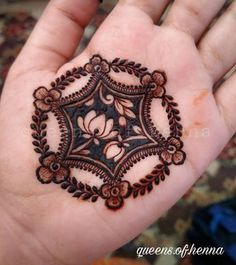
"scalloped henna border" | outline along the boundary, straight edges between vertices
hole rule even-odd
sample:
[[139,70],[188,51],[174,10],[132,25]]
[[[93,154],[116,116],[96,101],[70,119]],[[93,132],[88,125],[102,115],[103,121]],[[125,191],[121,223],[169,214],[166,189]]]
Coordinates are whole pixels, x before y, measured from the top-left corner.
[[[73,167],[78,165],[69,165],[64,162],[61,155],[66,145],[65,142],[68,137],[66,134],[66,125],[63,124],[63,119],[59,117],[60,115],[59,111],[52,106],[58,102],[55,100],[48,103],[48,110],[43,110],[38,107],[36,103],[37,98],[35,89],[34,95],[35,101],[34,100],[35,110],[31,123],[34,150],[41,155],[39,160],[41,165],[36,171],[37,177],[41,183],[49,183],[52,181],[55,183],[62,183],[61,187],[71,193],[73,193],[73,197],[79,198],[93,202],[97,201],[99,197],[105,200],[105,205],[110,209],[115,210],[121,208],[124,203],[124,199],[128,198],[131,194],[135,198],[150,192],[153,188],[153,185],[158,185],[160,181],[164,181],[165,177],[170,174],[169,166],[174,162],[161,159],[162,163],[155,166],[151,173],[140,179],[138,182],[131,184],[127,181],[122,181],[120,176],[115,183],[109,183],[109,179],[103,178],[104,184],[100,187],[91,186],[78,181],[75,177],[71,177],[69,167]],[[126,165],[121,168],[124,174],[135,163],[149,155],[158,154],[160,159],[161,152],[167,152],[170,145],[169,141],[174,140],[178,141],[183,157],[182,162],[177,164],[183,164],[186,158],[186,154],[182,151],[183,143],[180,139],[182,135],[182,129],[180,114],[177,108],[178,104],[174,102],[172,96],[166,95],[164,85],[167,80],[166,74],[161,71],[156,71],[149,73],[146,68],[132,61],[124,60],[117,58],[110,63],[99,55],[94,55],[90,60],[90,62],[83,67],[74,68],[51,83],[51,89],[47,92],[54,91],[59,92],[61,102],[66,102],[72,98],[75,99],[86,93],[88,87],[102,76],[116,88],[125,90],[127,94],[143,93],[145,89],[150,89],[151,85],[154,81],[150,80],[150,84],[140,85],[132,85],[128,86],[117,82],[113,80],[107,75],[111,70],[116,73],[125,72],[130,75],[134,75],[139,79],[142,84],[142,77],[149,75],[151,79],[154,72],[159,73],[163,79],[156,82],[162,82],[161,86],[164,92],[162,96],[157,96],[161,101],[163,107],[165,108],[169,122],[170,130],[170,137],[166,140],[162,135],[155,127],[152,121],[150,110],[153,97],[153,93],[148,93],[144,112],[147,130],[149,134],[154,135],[156,140],[164,143],[161,151],[145,152],[132,162],[128,160]],[[47,112],[52,111],[56,117],[60,125],[61,139],[58,150],[55,156],[57,160],[52,162],[52,166],[59,165],[60,170],[53,171],[54,175],[50,181],[42,181],[39,175],[40,168],[45,168],[50,171],[52,168],[46,166],[44,161],[50,156],[49,146],[46,139],[47,133],[47,126],[46,122],[48,118]],[[76,80],[91,73],[88,84],[78,92],[73,93],[69,96],[61,99],[61,92],[68,86]],[[82,169],[86,169],[94,174],[99,175],[93,168],[87,167],[79,167]],[[101,61],[99,67],[92,64],[94,58]],[[60,179],[60,172],[63,168],[66,178]]]

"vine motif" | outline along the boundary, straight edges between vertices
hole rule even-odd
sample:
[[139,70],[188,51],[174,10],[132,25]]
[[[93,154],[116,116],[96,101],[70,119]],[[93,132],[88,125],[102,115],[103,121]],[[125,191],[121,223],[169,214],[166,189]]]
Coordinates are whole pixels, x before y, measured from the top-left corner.
[[138,183],[134,183],[132,187],[132,192],[133,198],[135,198],[139,195],[143,196],[146,193],[148,193],[152,191],[153,187],[153,185],[158,185],[160,182],[165,180],[165,175],[169,175],[170,173],[170,171],[167,165],[165,164],[159,164],[155,166],[151,173],[150,173],[144,177],[145,178],[140,179]]
[[47,140],[46,138],[47,134],[46,127],[47,129],[47,124],[45,123],[48,119],[48,115],[45,113],[37,109],[36,109],[34,114],[32,117],[33,123],[31,123],[31,128],[33,131],[32,136],[34,140],[32,143],[36,147],[34,148],[35,152],[42,154],[40,155],[45,155],[46,153],[49,149],[50,148],[48,144],[47,145]]
[[99,196],[101,196],[100,191],[96,186],[91,186],[87,184],[83,184],[82,182],[78,182],[76,178],[74,177],[69,177],[66,181],[61,184],[62,189],[68,189],[66,190],[70,193],[73,193],[73,197],[80,198],[84,200],[91,200],[92,202],[96,202]]
[[55,89],[62,90],[64,90],[69,84],[74,82],[77,79],[79,79],[84,76],[87,76],[88,73],[82,68],[84,67],[77,67],[79,68],[74,68],[70,71],[68,70],[65,75],[60,76],[62,77],[55,78],[57,79],[53,82],[51,82],[51,87]]
[[[128,197],[136,198],[152,191],[154,186],[160,184],[170,173],[169,167],[171,164],[180,165],[184,163],[186,155],[182,149],[184,144],[181,140],[182,132],[180,113],[172,96],[166,94],[165,86],[167,79],[165,72],[159,70],[149,73],[147,68],[138,63],[124,59],[116,58],[110,62],[95,54],[84,67],[78,67],[68,71],[51,83],[50,89],[41,86],[33,93],[35,110],[31,124],[33,143],[35,152],[40,154],[40,165],[36,171],[37,178],[41,183],[46,184],[53,182],[59,184],[76,198],[88,201],[95,202],[100,198],[104,200],[107,207],[113,210],[121,208]],[[62,153],[67,151],[66,145],[72,140],[67,132],[67,123],[58,107],[61,103],[69,106],[70,102],[80,102],[80,98],[86,99],[91,92],[97,90],[96,83],[99,79],[117,92],[123,94],[124,98],[120,97],[116,94],[108,94],[102,87],[98,94],[102,104],[113,107],[114,117],[106,118],[105,114],[95,111],[96,103],[91,97],[85,104],[87,111],[83,116],[80,112],[77,117],[77,126],[81,131],[84,142],[72,149],[73,156],[85,156],[92,155],[89,149],[91,144],[95,145],[97,149],[101,146],[108,166],[112,167],[114,163],[120,163],[129,148],[136,149],[131,145],[135,140],[136,148],[139,147],[138,141],[150,141],[147,131],[154,137],[154,145],[135,153],[120,165],[120,173],[113,178],[109,177],[107,171],[102,170],[101,165],[96,169],[95,163],[89,164],[84,159],[78,164],[74,159],[71,163]],[[156,165],[151,172],[137,182],[132,184],[128,181],[122,179],[124,174],[136,163],[150,155],[158,155],[161,163]],[[160,99],[161,103],[167,114],[171,133],[167,139],[156,129],[151,119],[150,109],[152,98]],[[62,140],[56,153],[51,152],[47,140],[47,128],[48,112],[52,112],[59,122]],[[82,182],[71,176],[70,168],[74,167],[89,171],[103,179],[103,183],[99,188]],[[140,82],[140,86],[127,86],[112,80],[108,74],[111,70],[116,73],[123,72],[137,77]],[[62,91],[77,79],[91,74],[89,82],[81,91],[63,98]],[[136,96],[143,97],[143,114],[146,130],[143,123],[134,123],[138,116],[135,112],[137,105],[131,99]],[[132,135],[128,137],[121,135],[114,127],[116,120],[121,128],[126,128],[132,120]],[[129,97],[125,98],[126,92]],[[100,126],[100,131],[96,124]]]
[[[123,198],[127,198],[131,195],[135,198],[139,195],[143,196],[147,193],[151,192],[153,188],[153,185],[158,185],[160,182],[165,180],[165,176],[170,174],[170,171],[167,165],[163,164],[159,164],[155,166],[151,173],[147,175],[136,183],[133,183],[131,187],[130,184],[127,184],[127,192],[123,196],[123,197],[119,194],[120,190],[115,195],[114,191],[111,197],[111,191],[108,197],[107,194],[107,189],[110,188],[116,189],[115,184],[114,186],[107,184],[105,184],[98,189],[96,186],[91,186],[87,184],[83,184],[82,182],[78,182],[75,177],[69,177],[66,181],[61,184],[62,189],[67,189],[68,192],[74,194],[73,197],[80,198],[83,200],[89,200],[92,202],[96,202],[99,197],[105,199],[112,199],[111,202],[108,200],[107,207],[113,209],[117,208],[116,204],[114,208],[115,203],[120,205],[122,203],[123,205]],[[120,196],[120,201],[113,200]],[[123,181],[124,184],[128,183],[127,181]],[[106,190],[104,193],[104,186]]]
[[132,61],[130,63],[129,61],[125,59],[115,58],[111,63],[111,67],[113,71],[117,73],[122,72],[126,72],[131,75],[133,74],[137,77],[140,77],[147,72],[148,69],[146,67],[142,67],[140,63],[136,63]]
[[170,128],[171,132],[170,135],[176,137],[181,137],[182,135],[182,130],[183,128],[179,121],[181,121],[180,114],[179,110],[176,108],[178,105],[177,103],[173,101],[173,97],[169,95],[165,95],[162,99],[162,106],[165,107],[166,107],[166,111],[168,115],[167,117],[168,117]]

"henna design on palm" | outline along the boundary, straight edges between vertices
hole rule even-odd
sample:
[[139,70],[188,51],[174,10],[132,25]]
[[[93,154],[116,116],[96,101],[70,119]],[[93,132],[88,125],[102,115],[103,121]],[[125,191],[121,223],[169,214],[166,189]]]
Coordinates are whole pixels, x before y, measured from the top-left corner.
[[[154,185],[158,185],[170,172],[169,168],[171,164],[180,165],[184,163],[186,156],[181,139],[182,131],[180,114],[177,108],[178,104],[174,102],[173,97],[166,94],[165,85],[167,81],[166,74],[162,71],[155,71],[149,74],[148,69],[137,63],[117,58],[110,63],[99,55],[94,55],[84,67],[75,68],[55,80],[49,89],[45,87],[39,87],[33,92],[35,110],[31,125],[34,149],[40,156],[40,165],[36,171],[37,178],[42,183],[49,183],[53,182],[59,184],[75,197],[96,202],[98,198],[105,200],[105,205],[110,209],[115,210],[122,207],[126,198],[131,197],[135,198],[150,192]],[[154,155],[158,156],[159,162],[149,174],[135,183],[123,179],[124,175],[134,164],[147,157]],[[154,98],[159,99],[167,114],[169,122],[170,135],[166,138],[157,130],[151,118],[151,103]],[[51,152],[47,140],[47,123],[49,111],[54,114],[59,124],[61,139],[57,152]],[[77,180],[71,173],[72,168],[90,172],[101,179],[103,183],[100,187],[92,186]],[[128,85],[114,81],[108,73],[112,72],[118,75],[122,72],[131,75],[136,76],[139,81],[140,85]],[[63,97],[63,92],[72,82],[89,75],[89,81],[83,88],[68,96]]]

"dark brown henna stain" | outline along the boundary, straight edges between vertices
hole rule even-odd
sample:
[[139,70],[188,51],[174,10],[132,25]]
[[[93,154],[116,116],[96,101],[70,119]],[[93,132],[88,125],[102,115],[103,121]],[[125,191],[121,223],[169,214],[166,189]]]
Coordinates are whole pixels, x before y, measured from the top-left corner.
[[[184,163],[186,156],[183,150],[183,143],[181,139],[183,131],[179,110],[172,96],[166,94],[165,85],[167,81],[167,77],[165,73],[159,70],[149,73],[147,68],[138,63],[117,58],[110,62],[95,54],[84,67],[74,68],[52,82],[50,88],[40,87],[33,93],[35,110],[31,125],[34,149],[40,156],[40,165],[36,171],[37,178],[42,183],[62,183],[61,187],[71,193],[74,197],[95,202],[100,198],[104,200],[107,207],[112,210],[120,209],[124,204],[125,199],[131,196],[135,198],[150,192],[154,185],[158,185],[170,172],[169,168],[171,164],[180,165]],[[157,155],[160,161],[150,173],[136,183],[132,183],[122,179],[128,170],[141,160],[152,155]],[[159,132],[152,121],[150,111],[153,98],[160,100],[169,120],[170,134],[167,139]],[[47,133],[47,123],[49,111],[54,114],[59,124],[61,139],[57,153],[52,153],[46,139]],[[104,181],[100,187],[93,186],[83,183],[71,175],[71,168],[77,168],[81,170],[90,172]],[[140,85],[126,85],[113,80],[110,76],[110,72],[118,73],[122,72],[138,77]],[[70,84],[87,75],[90,77],[86,86],[68,96],[63,97],[63,92]]]

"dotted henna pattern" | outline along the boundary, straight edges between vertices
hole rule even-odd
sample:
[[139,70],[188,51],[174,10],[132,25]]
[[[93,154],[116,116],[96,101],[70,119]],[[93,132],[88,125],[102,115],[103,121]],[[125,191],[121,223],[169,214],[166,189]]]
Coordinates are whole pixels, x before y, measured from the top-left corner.
[[[162,71],[156,71],[149,73],[147,68],[138,63],[117,58],[110,63],[99,55],[94,55],[84,67],[74,68],[52,82],[50,88],[40,87],[33,92],[35,109],[31,125],[34,149],[40,156],[40,165],[36,171],[37,178],[43,184],[52,182],[60,184],[62,188],[73,194],[73,197],[96,202],[99,197],[104,200],[106,206],[110,209],[115,210],[122,207],[126,198],[131,197],[135,198],[150,192],[154,185],[158,185],[170,172],[169,168],[171,164],[179,165],[184,163],[186,157],[181,139],[182,131],[180,113],[172,96],[166,94],[165,85],[167,81],[166,74]],[[134,183],[124,180],[124,175],[134,164],[147,157],[153,155],[158,156],[160,161],[149,174]],[[151,104],[154,97],[160,101],[167,114],[169,125],[170,135],[166,139],[155,127],[151,117]],[[51,152],[47,140],[47,121],[49,112],[54,114],[59,124],[61,140],[57,152]],[[70,174],[72,168],[90,172],[101,179],[104,183],[99,187],[91,186],[78,180]],[[113,80],[109,74],[112,72],[118,74],[122,72],[137,77],[140,85],[127,85]],[[90,76],[88,82],[83,88],[68,96],[63,97],[63,91],[75,81],[86,76]]]

